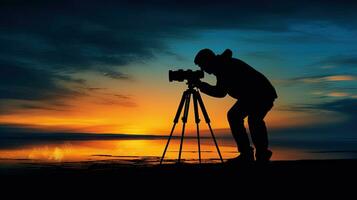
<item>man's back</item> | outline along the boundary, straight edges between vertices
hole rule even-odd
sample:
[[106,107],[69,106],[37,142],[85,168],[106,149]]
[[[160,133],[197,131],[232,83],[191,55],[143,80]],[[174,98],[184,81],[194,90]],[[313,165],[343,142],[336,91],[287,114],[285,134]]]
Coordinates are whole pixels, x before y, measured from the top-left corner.
[[216,74],[217,78],[217,85],[221,85],[226,89],[228,94],[233,97],[238,99],[254,101],[259,100],[272,100],[278,97],[274,88],[267,78],[262,74],[244,62],[238,59],[234,58],[229,59],[224,59],[220,62],[221,66],[216,66],[219,67]]

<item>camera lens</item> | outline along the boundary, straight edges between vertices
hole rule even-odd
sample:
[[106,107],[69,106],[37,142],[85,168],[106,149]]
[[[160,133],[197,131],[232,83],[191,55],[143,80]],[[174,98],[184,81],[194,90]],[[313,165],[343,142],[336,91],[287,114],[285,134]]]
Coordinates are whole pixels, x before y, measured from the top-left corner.
[[169,82],[172,82],[173,80],[173,71],[171,70],[169,70]]

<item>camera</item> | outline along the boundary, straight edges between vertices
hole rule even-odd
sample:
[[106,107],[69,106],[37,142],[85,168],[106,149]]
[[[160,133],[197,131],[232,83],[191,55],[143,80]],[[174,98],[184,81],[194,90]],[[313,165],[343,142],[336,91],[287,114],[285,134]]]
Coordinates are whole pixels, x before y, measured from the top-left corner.
[[187,70],[180,69],[176,71],[170,70],[169,71],[169,80],[170,82],[174,81],[178,81],[181,82],[185,80],[186,80],[189,82],[196,82],[200,79],[204,77],[204,74],[202,70],[198,70],[194,71],[190,70],[191,69]]

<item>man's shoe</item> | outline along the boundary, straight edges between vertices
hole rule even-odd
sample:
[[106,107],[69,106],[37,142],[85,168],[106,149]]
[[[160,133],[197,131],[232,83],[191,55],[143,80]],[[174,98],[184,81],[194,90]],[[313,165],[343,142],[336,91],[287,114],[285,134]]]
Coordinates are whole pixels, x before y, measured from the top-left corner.
[[238,163],[236,164],[241,163],[250,163],[254,162],[254,156],[253,151],[250,152],[242,153],[241,152],[239,156],[231,159],[228,159],[227,163]]
[[267,163],[269,162],[271,157],[272,157],[272,151],[268,150],[264,150],[266,151],[257,152],[256,155],[256,162],[259,163]]

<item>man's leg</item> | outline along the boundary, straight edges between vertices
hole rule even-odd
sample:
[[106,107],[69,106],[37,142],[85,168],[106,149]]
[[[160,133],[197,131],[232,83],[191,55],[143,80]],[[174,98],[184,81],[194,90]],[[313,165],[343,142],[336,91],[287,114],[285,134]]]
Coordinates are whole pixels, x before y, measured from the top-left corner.
[[262,160],[262,161],[267,160],[269,160],[271,156],[271,151],[267,148],[269,148],[268,137],[267,129],[264,120],[264,118],[269,111],[272,107],[273,106],[273,102],[267,102],[269,103],[261,104],[256,106],[249,112],[248,121],[251,137],[256,149],[256,155],[257,161]]
[[233,107],[228,111],[227,115],[231,130],[233,136],[237,144],[238,148],[238,150],[241,154],[246,153],[250,153],[252,150],[246,130],[244,126],[244,119],[247,115],[247,114],[241,106],[239,106],[238,102],[233,105]]

